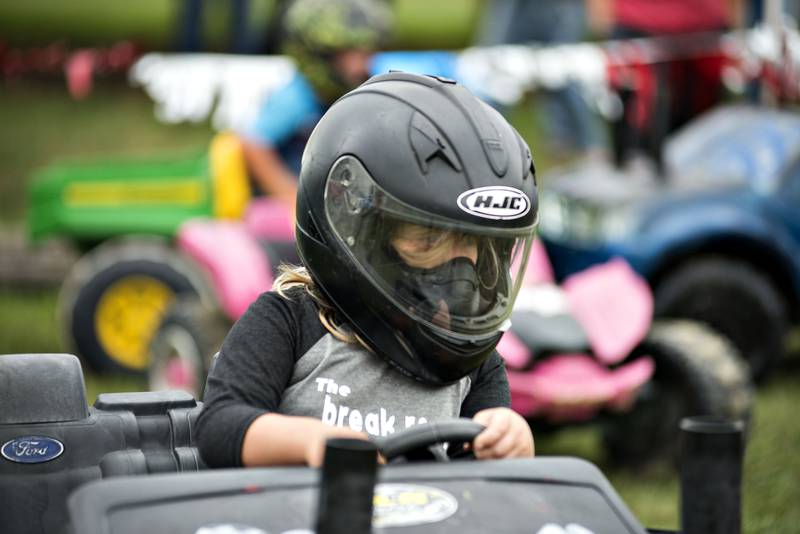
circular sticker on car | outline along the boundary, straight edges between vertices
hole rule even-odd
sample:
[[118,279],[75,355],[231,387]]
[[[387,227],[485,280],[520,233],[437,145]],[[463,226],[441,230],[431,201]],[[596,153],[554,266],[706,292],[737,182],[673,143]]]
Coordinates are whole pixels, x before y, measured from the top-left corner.
[[437,488],[427,486],[403,484],[380,484],[376,486],[374,498],[373,527],[387,527],[410,526],[439,522],[455,514],[458,508],[458,501],[453,495]]

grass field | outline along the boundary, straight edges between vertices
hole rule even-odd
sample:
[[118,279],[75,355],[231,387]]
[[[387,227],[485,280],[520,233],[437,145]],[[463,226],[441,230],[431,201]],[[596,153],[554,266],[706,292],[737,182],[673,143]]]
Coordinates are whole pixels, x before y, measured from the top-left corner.
[[153,104],[142,93],[124,88],[122,80],[98,84],[90,99],[73,101],[58,82],[47,83],[26,81],[9,82],[0,87],[0,115],[3,119],[0,134],[0,221],[18,221],[24,216],[26,183],[36,169],[61,161],[107,159],[115,156],[132,157],[200,151],[205,148],[211,136],[211,130],[205,125],[187,125],[169,126],[158,123],[153,119]]
[[[212,134],[208,125],[167,126],[154,122],[152,104],[146,97],[116,81],[102,82],[88,100],[77,102],[70,100],[62,84],[20,81],[0,84],[0,206],[0,231],[7,225],[19,225],[25,213],[24,193],[27,181],[35,169],[58,161],[203,151]],[[800,520],[800,429],[795,414],[800,402],[800,368],[795,360],[758,391],[755,419],[746,454],[743,493],[743,531],[748,534],[788,534],[797,532]],[[108,44],[122,35],[136,37],[153,48],[169,44],[174,3],[163,0],[142,0],[131,6],[99,0],[84,0],[66,3],[55,0],[37,0],[33,2],[0,2],[0,36],[20,44],[38,44],[60,38],[76,44]],[[678,477],[666,466],[642,472],[609,469],[603,456],[596,429],[585,427],[537,437],[538,454],[572,454],[587,458],[600,466],[641,521],[650,528],[678,528]],[[24,289],[0,286],[0,353],[61,352],[68,349],[62,343],[56,309],[57,293],[52,289]],[[458,46],[468,41],[478,0],[445,0],[435,3],[422,0],[398,0],[398,43],[424,42],[433,47]],[[543,136],[526,107],[511,110],[510,118],[531,144],[540,169],[550,166],[546,154],[537,151]],[[87,375],[86,382],[90,403],[99,392],[141,389],[145,385],[138,378],[112,378]],[[224,42],[223,19],[209,30],[218,43]]]
[[[30,2],[0,1],[0,41],[5,41],[14,46],[35,46],[59,40],[73,46],[107,46],[123,39],[131,39],[147,49],[164,50],[171,49],[175,44],[181,2],[176,0],[139,0],[133,3],[98,0],[74,0],[70,2],[59,0],[37,0]],[[478,0],[393,0],[395,19],[390,45],[396,48],[461,48],[470,42],[482,3]],[[228,0],[207,0],[202,33],[210,50],[225,50],[229,43],[228,26],[229,9]],[[274,0],[250,0],[250,25],[251,30],[265,27],[274,6]]]

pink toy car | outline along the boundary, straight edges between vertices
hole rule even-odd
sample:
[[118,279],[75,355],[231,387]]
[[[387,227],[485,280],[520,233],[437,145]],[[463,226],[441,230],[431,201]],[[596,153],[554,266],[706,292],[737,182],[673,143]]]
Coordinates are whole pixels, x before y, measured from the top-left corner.
[[677,429],[680,418],[689,415],[711,415],[748,420],[752,405],[752,388],[746,364],[727,340],[702,324],[686,320],[652,320],[653,299],[648,285],[623,259],[615,259],[574,274],[557,287],[544,247],[536,241],[522,290],[515,303],[511,329],[501,340],[498,350],[506,361],[513,409],[525,416],[533,428],[539,432],[567,424],[599,422],[608,455],[615,463],[640,464],[655,458],[673,456],[677,450]]

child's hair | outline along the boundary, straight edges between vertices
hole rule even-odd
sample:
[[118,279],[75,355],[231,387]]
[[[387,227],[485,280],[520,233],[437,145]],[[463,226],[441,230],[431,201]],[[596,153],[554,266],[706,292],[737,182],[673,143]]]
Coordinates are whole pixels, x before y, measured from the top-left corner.
[[279,274],[275,280],[272,289],[284,298],[288,299],[292,298],[286,293],[293,288],[303,288],[318,306],[318,315],[324,327],[338,340],[349,343],[359,343],[365,347],[368,347],[345,325],[340,323],[336,316],[335,310],[320,292],[305,267],[282,263],[279,267]]

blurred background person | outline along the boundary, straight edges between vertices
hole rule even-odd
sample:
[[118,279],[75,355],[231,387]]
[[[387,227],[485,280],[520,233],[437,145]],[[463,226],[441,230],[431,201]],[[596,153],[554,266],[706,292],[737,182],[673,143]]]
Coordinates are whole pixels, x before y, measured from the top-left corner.
[[[273,0],[267,21],[261,20],[257,7],[251,0],[226,0],[226,9],[224,14],[227,19],[228,41],[226,48],[230,53],[241,54],[276,53],[282,18],[290,1],[286,0]],[[209,0],[182,0],[178,8],[175,47],[178,52],[205,52],[210,47],[205,34],[209,19],[218,15],[213,10]]]
[[[587,24],[584,0],[493,0],[487,2],[478,35],[478,42],[482,45],[535,43],[546,45],[554,45],[578,42],[586,38]],[[605,128],[601,120],[589,107],[578,86],[572,82],[563,89],[541,92],[535,103],[540,105],[548,148],[556,160],[581,155],[603,156],[607,148]]]
[[608,35],[612,38],[619,39],[661,35],[715,31],[723,31],[740,25],[744,7],[747,0],[586,0],[589,20],[592,30],[600,35]]
[[[615,141],[615,145],[625,144],[624,150],[639,150],[650,154],[659,168],[662,164],[660,151],[664,138],[697,116],[720,103],[726,94],[721,76],[725,63],[724,53],[708,53],[709,48],[719,47],[719,43],[714,36],[741,26],[745,0],[587,0],[589,25],[595,34],[601,37],[619,40],[668,36],[676,40],[657,43],[658,55],[665,55],[667,60],[644,67],[632,68],[622,74],[617,81],[628,91],[629,99],[626,104],[627,116],[621,119],[627,123],[624,128],[614,130]],[[693,46],[704,48],[704,53],[694,57],[690,50]],[[692,35],[681,40],[677,35]]]
[[287,8],[283,17],[280,51],[294,59],[298,71],[286,86],[269,95],[257,113],[255,121],[245,130],[238,133],[243,145],[246,162],[257,193],[268,195],[288,204],[293,211],[297,184],[296,180],[305,143],[317,122],[329,105],[342,95],[368,79],[370,56],[380,45],[390,26],[391,16],[383,1],[376,0],[295,0]]

